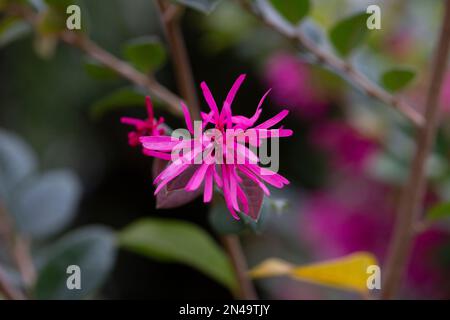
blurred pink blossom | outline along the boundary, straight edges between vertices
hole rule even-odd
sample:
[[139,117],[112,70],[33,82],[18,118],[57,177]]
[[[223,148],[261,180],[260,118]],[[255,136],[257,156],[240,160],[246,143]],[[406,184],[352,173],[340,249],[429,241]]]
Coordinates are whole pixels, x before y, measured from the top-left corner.
[[329,155],[334,165],[342,168],[359,169],[363,168],[367,159],[376,151],[378,147],[376,142],[369,138],[364,136],[345,122],[336,120],[328,120],[314,126],[310,133],[310,141],[313,145]]
[[[312,252],[320,259],[337,257],[361,250],[373,252],[383,264],[394,222],[391,206],[387,205],[390,192],[384,191],[384,202],[373,201],[379,197],[370,198],[366,196],[371,187],[370,183],[363,187],[359,184],[351,190],[353,197],[362,200],[356,202],[349,197],[342,197],[342,191],[337,192],[333,189],[317,193],[311,196],[304,208],[304,215],[301,222],[302,228],[301,234],[312,247]],[[449,244],[450,234],[442,230],[432,228],[422,233],[416,238],[407,272],[407,283],[406,288],[411,296],[418,295],[427,298],[446,298],[450,297],[449,279],[445,269],[439,261],[439,253],[444,245]],[[376,182],[372,182],[373,193],[378,193],[384,188]],[[338,189],[346,186],[336,185]],[[347,178],[352,182],[352,176]]]
[[324,97],[323,93],[314,83],[310,68],[307,64],[303,63],[296,57],[285,53],[279,53],[270,58],[265,66],[264,77],[269,87],[273,88],[273,96],[276,103],[284,106],[288,106],[293,112],[299,116],[308,120],[320,118],[326,114],[329,108],[329,103]]

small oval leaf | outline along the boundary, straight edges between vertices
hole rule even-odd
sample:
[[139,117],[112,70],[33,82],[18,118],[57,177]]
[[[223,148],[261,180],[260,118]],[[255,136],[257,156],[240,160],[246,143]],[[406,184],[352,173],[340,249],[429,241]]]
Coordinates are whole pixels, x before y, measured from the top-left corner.
[[428,211],[426,215],[426,218],[430,220],[435,220],[447,218],[450,218],[450,202],[442,202],[444,203],[439,203],[431,207]]
[[37,177],[33,178],[25,183],[19,188],[15,192],[12,200],[9,205],[9,209],[15,221],[16,226],[20,232],[29,236],[37,238],[47,237],[60,231],[71,221],[75,214],[81,194],[81,184],[78,178],[71,172],[67,170],[58,170],[49,172]]
[[392,92],[398,91],[406,87],[413,80],[415,76],[415,71],[408,69],[400,69],[396,69],[390,70],[384,73],[381,78],[381,82],[383,86],[388,90]]
[[118,90],[101,99],[93,104],[91,108],[91,114],[93,118],[99,118],[108,112],[119,109],[124,108],[136,106],[141,106],[145,98],[145,94],[139,90],[132,87],[126,87]]
[[310,9],[310,0],[270,0],[271,5],[276,9],[279,14],[292,24],[297,25],[308,13]]
[[136,68],[145,73],[148,73],[154,71],[160,67],[165,63],[166,59],[166,53],[164,48],[161,43],[157,38],[153,37],[143,37],[136,39],[132,40],[127,43],[124,48],[124,54],[125,58],[133,64]]
[[343,56],[348,56],[351,52],[354,49],[362,43],[368,33],[366,22],[369,14],[365,13],[359,13],[346,18],[340,21],[331,29],[329,33],[331,41],[333,45],[337,52]]
[[[114,264],[116,253],[116,241],[114,233],[109,229],[102,227],[90,226],[73,232],[67,235],[56,243],[37,254],[38,276],[34,291],[34,297],[38,299],[81,299],[93,294],[103,283],[108,276]],[[80,278],[81,289],[69,290],[67,286],[67,282],[70,275],[67,268],[72,265],[79,266],[81,273],[81,280]]]

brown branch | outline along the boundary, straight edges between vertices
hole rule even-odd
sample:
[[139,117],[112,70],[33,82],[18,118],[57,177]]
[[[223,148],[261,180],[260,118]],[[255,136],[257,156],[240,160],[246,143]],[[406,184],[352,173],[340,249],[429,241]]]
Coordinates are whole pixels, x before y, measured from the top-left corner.
[[[59,33],[59,38],[66,43],[78,48],[98,62],[111,69],[124,78],[138,86],[144,88],[167,105],[169,111],[176,116],[181,117],[182,113],[180,105],[181,99],[176,95],[156,81],[154,77],[146,75],[136,69],[126,62],[116,57],[99,46],[91,40],[81,33],[70,31],[64,31]],[[23,6],[11,6],[8,11],[12,16],[19,16],[25,19],[32,25],[36,27],[38,19],[37,15],[30,8]]]
[[427,93],[426,100],[425,126],[419,130],[416,140],[417,147],[410,171],[408,180],[403,192],[400,202],[397,214],[397,219],[392,240],[390,244],[385,270],[385,274],[382,289],[382,298],[388,299],[394,297],[399,286],[402,278],[412,245],[414,238],[416,224],[423,208],[423,199],[426,188],[425,164],[434,144],[438,124],[439,110],[439,106],[438,101],[446,68],[450,45],[450,0],[445,0],[445,13],[439,40],[433,61],[432,72]]
[[237,298],[245,300],[256,300],[257,296],[255,290],[247,272],[248,269],[245,257],[242,251],[238,236],[228,235],[222,237],[222,242],[230,257],[237,276],[238,286]]
[[9,300],[24,300],[27,298],[11,284],[6,274],[0,265],[0,292],[4,297],[5,298]]
[[170,47],[171,55],[173,59],[176,79],[182,97],[187,101],[192,119],[199,119],[200,115],[200,111],[199,104],[196,92],[194,79],[183,37],[179,23],[179,17],[177,7],[179,11],[180,6],[173,4],[171,4],[164,0],[157,0],[156,2],[160,13],[163,26],[167,41]]
[[317,61],[327,66],[339,74],[345,75],[344,78],[371,97],[377,99],[385,104],[395,108],[416,125],[420,127],[425,123],[422,115],[407,103],[398,97],[387,92],[360,72],[350,63],[341,59],[329,52],[322,49],[299,30],[295,28],[285,28],[281,26],[266,15],[258,10],[251,4],[244,0],[238,0],[238,3],[248,12],[269,27],[298,46],[305,49],[314,56]]

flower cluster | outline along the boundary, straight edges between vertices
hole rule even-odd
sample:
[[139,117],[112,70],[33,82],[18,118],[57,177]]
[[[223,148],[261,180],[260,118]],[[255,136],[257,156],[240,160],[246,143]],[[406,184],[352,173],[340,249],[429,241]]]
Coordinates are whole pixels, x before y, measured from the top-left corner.
[[[281,127],[273,129],[277,124],[287,116],[288,111],[284,110],[272,118],[256,125],[262,111],[261,107],[269,92],[262,97],[253,116],[249,118],[241,115],[233,115],[231,107],[236,94],[245,79],[245,75],[241,75],[234,83],[225,100],[220,110],[210,90],[205,82],[201,83],[201,88],[205,99],[210,109],[208,113],[201,113],[201,120],[198,127],[200,134],[193,124],[187,106],[181,103],[188,132],[195,137],[181,140],[173,136],[163,136],[158,132],[140,136],[139,140],[142,144],[146,154],[170,161],[167,166],[156,178],[154,182],[157,186],[155,194],[159,193],[166,185],[175,180],[190,169],[193,173],[184,188],[187,192],[193,192],[203,187],[203,202],[211,202],[215,186],[223,195],[227,206],[234,219],[239,219],[238,211],[257,219],[259,213],[251,210],[251,202],[255,188],[265,194],[271,195],[266,183],[277,188],[281,188],[290,182],[286,178],[260,165],[258,156],[247,145],[255,147],[260,146],[267,139],[292,136],[292,131]],[[230,142],[230,130],[237,139]],[[241,157],[246,161],[237,161]],[[250,184],[252,188],[245,188]]]

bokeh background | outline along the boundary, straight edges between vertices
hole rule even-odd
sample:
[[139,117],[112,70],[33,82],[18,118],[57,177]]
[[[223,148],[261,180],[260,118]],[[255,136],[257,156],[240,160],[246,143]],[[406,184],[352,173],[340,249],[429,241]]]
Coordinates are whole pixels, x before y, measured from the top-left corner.
[[[253,266],[269,257],[277,257],[300,264],[336,257],[359,250],[372,251],[383,263],[393,223],[393,216],[401,185],[407,173],[409,160],[413,150],[412,129],[401,115],[372,99],[368,98],[328,71],[305,62],[304,57],[284,39],[255,20],[230,1],[222,1],[214,12],[208,15],[192,10],[186,10],[182,25],[196,83],[205,80],[220,100],[239,74],[246,73],[247,79],[236,100],[233,111],[246,115],[252,114],[262,94],[269,88],[274,88],[263,111],[267,118],[284,107],[292,111],[284,126],[294,130],[294,136],[281,142],[281,172],[292,183],[274,196],[287,204],[282,213],[271,215],[258,232],[246,231],[242,233],[242,240],[249,265]],[[102,81],[92,78],[85,69],[86,57],[75,49],[60,43],[53,53],[40,51],[33,33],[24,33],[22,38],[0,48],[0,129],[20,137],[36,152],[40,171],[67,168],[81,181],[81,194],[75,217],[67,228],[52,237],[85,225],[98,224],[118,230],[141,217],[177,218],[193,222],[215,234],[209,222],[208,207],[199,199],[181,208],[170,210],[156,210],[151,176],[152,160],[127,144],[128,128],[120,123],[120,116],[145,117],[144,101],[95,116],[92,111],[95,103],[114,91],[129,85],[125,80],[117,79]],[[424,83],[429,71],[429,59],[439,26],[441,1],[404,0],[378,1],[334,0],[315,0],[306,24],[316,24],[326,30],[343,17],[366,8],[370,4],[379,4],[382,9],[382,30],[371,32],[368,41],[351,58],[363,72],[375,80],[382,71],[398,65],[409,65],[417,71],[415,81],[402,94],[417,105],[424,99]],[[227,290],[194,269],[183,265],[159,262],[121,250],[116,257],[114,268],[95,297],[110,299],[165,299],[232,298]],[[164,38],[156,8],[151,0],[85,0],[81,2],[83,23],[92,39],[112,53],[121,56],[124,42],[142,36],[155,35]],[[405,298],[450,298],[450,240],[448,222],[435,224],[417,238],[402,291]],[[430,182],[425,207],[449,200],[450,186],[449,154],[450,128],[447,121],[450,113],[450,73],[448,71],[441,100],[443,114],[439,137],[428,171]],[[282,278],[275,278],[255,282],[260,296],[273,299],[359,298],[352,294]],[[170,59],[155,75],[161,82],[177,92]],[[161,106],[155,110],[174,128],[184,126],[181,120],[173,117]]]

